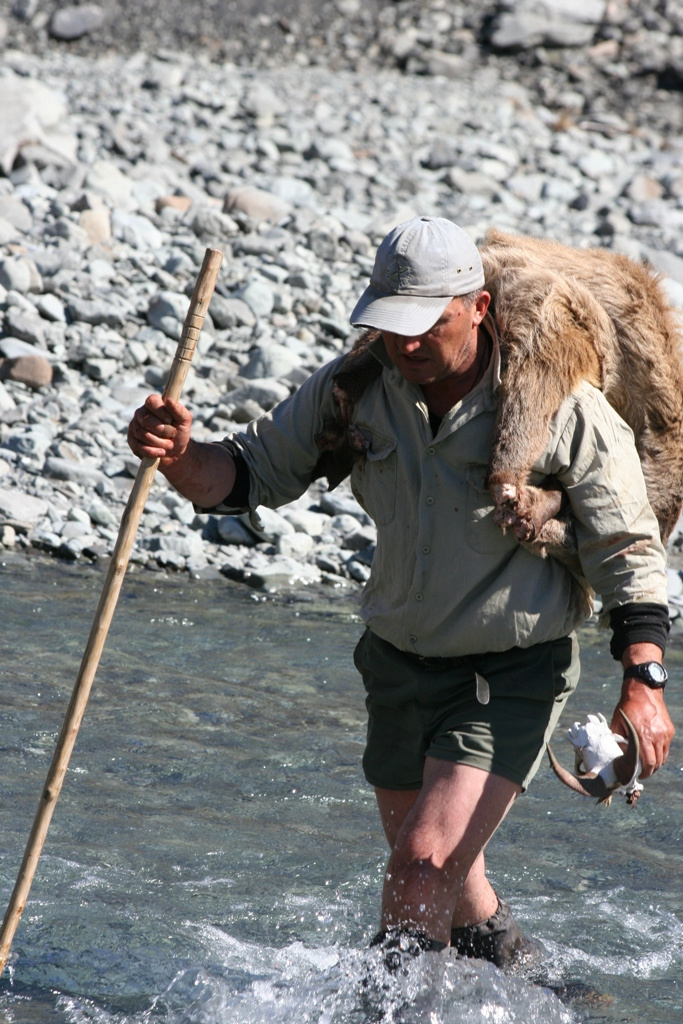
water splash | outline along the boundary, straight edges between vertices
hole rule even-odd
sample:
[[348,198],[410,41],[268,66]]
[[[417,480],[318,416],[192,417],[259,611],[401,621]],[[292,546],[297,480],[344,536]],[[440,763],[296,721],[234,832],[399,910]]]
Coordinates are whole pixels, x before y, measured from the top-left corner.
[[304,1024],[571,1024],[577,1019],[554,995],[523,980],[507,977],[487,963],[462,961],[445,954],[410,959],[398,973],[388,973],[379,952],[335,947],[311,948],[298,941],[279,949],[238,940],[214,926],[197,926],[206,954],[206,965],[180,971],[163,994],[155,998],[150,1008],[136,1015],[113,1014],[89,1001],[62,1000],[69,1024]]

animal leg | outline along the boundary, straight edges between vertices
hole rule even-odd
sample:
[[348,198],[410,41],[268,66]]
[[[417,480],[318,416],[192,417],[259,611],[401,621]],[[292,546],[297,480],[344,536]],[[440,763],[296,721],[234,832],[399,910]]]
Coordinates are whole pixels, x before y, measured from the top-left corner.
[[510,528],[519,541],[533,541],[539,537],[544,527],[558,515],[563,504],[564,498],[563,491],[549,483],[548,486],[536,487],[523,484],[511,486],[507,484],[489,485],[497,503],[492,520],[505,531]]

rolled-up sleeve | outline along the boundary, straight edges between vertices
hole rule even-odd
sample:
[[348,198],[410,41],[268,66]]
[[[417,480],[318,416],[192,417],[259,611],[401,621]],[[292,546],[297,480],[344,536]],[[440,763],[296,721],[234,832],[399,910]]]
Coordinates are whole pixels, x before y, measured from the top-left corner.
[[579,557],[587,580],[602,600],[605,612],[632,602],[667,603],[666,555],[660,539],[658,523],[649,503],[641,465],[631,430],[596,389],[585,384],[562,405],[551,426],[557,436],[551,470],[565,489],[574,516]]
[[[323,431],[324,423],[335,415],[334,401],[332,393],[332,378],[338,371],[342,357],[324,366],[305,381],[294,394],[280,403],[261,418],[250,423],[244,432],[231,434],[226,440],[232,452],[241,456],[249,472],[248,508],[252,511],[260,505],[276,508],[299,497],[308,487],[321,454],[315,438]],[[247,511],[224,503],[209,511],[228,514]]]

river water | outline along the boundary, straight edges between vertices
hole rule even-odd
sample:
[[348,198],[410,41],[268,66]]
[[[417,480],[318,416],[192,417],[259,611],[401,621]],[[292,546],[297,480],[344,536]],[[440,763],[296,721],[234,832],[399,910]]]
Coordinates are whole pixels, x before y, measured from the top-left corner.
[[[264,596],[227,580],[199,581],[141,571],[126,580],[30,897],[0,984],[1,1024],[405,1024],[559,1024],[627,1021],[642,1024],[679,1024],[683,1019],[683,752],[677,740],[668,763],[631,812],[621,799],[606,810],[563,789],[545,765],[491,844],[488,860],[493,882],[513,905],[518,920],[547,947],[541,978],[509,977],[482,962],[423,956],[399,976],[388,977],[368,941],[375,932],[386,851],[370,793],[360,771],[365,711],[350,652],[361,631],[354,594],[322,588],[292,596]],[[0,568],[0,898],[6,907],[103,584],[100,570],[8,555]],[[583,680],[564,723],[613,706],[618,675],[607,651],[607,635],[588,625],[583,632]],[[670,709],[682,724],[683,634],[674,634],[670,650]],[[601,996],[561,1002],[548,986],[578,981]],[[554,747],[570,765],[571,749],[558,730]]]

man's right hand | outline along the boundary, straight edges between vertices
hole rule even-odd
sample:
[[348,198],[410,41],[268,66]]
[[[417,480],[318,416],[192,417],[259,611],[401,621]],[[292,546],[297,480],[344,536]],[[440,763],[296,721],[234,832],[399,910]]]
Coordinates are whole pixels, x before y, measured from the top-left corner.
[[184,455],[190,441],[192,416],[188,409],[179,402],[168,399],[164,400],[160,394],[151,394],[146,400],[144,405],[136,410],[129,426],[127,438],[129,446],[135,455],[139,457],[159,458],[161,470],[169,467]]
[[135,413],[128,429],[128,443],[134,454],[141,458],[159,459],[159,468],[174,488],[198,506],[211,508],[223,501],[232,489],[235,481],[235,464],[229,452],[224,446],[211,442],[199,442],[191,439],[192,416],[188,409],[178,402],[163,398],[158,394],[152,394]]

